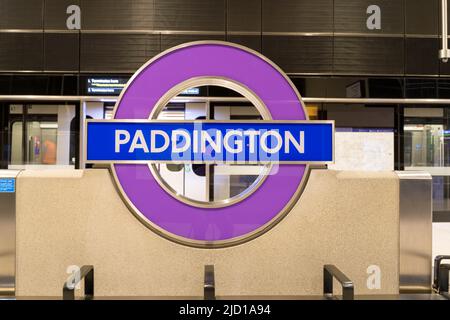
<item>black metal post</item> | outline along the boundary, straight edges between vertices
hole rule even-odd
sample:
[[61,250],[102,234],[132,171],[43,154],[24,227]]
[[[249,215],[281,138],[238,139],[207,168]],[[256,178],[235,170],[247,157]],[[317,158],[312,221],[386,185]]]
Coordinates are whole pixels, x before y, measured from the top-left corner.
[[333,296],[333,278],[336,278],[342,286],[342,290],[343,300],[354,300],[354,286],[352,281],[334,265],[324,265],[323,272],[323,291],[324,295],[329,296]]
[[439,289],[439,293],[441,293],[446,292],[444,293],[449,293],[449,278],[450,268],[450,264],[441,264],[439,268],[439,283],[438,281]]
[[[440,276],[441,272],[440,268],[442,260],[450,260],[450,255],[439,255],[435,257],[434,264],[433,286],[433,290],[434,289],[439,292],[440,290]],[[448,283],[447,286],[448,288]]]
[[214,265],[207,265],[205,266],[204,283],[204,300],[216,300],[215,291],[215,280],[214,269]]
[[[94,267],[91,265],[85,265],[80,268],[79,275],[75,275],[65,282],[63,288],[63,300],[75,300],[75,289],[79,282],[84,279],[84,291],[85,299],[88,300],[92,299],[94,296]],[[78,278],[77,282],[74,283],[74,277]]]

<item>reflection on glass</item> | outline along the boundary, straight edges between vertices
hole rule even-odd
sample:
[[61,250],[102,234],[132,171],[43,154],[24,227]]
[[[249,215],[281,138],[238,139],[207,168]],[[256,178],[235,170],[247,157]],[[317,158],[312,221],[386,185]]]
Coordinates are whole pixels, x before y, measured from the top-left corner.
[[[267,171],[267,166],[255,165],[202,164],[157,164],[155,167],[162,181],[170,190],[174,194],[182,197],[186,200],[205,204],[229,202],[237,198],[242,198],[254,189]],[[161,120],[192,120],[196,119],[219,120],[258,120],[262,118],[257,108],[244,98],[242,102],[227,103],[223,101],[198,102],[194,98],[185,102],[169,103],[156,117]]]
[[404,130],[405,165],[405,167],[441,167],[444,163],[444,134],[443,125],[437,124],[424,125],[418,124],[412,125],[405,125]]
[[446,127],[443,108],[405,108],[405,119],[403,143],[404,143],[404,164],[405,170],[415,170],[426,171],[432,175],[433,183],[433,210],[435,222],[444,217],[446,220],[450,219],[450,179],[449,139],[449,132]]
[[46,168],[74,168],[71,153],[71,144],[73,137],[71,126],[75,117],[75,105],[10,105],[8,118],[9,136],[8,142],[10,146],[8,168],[11,169],[20,169],[31,168],[35,169]]

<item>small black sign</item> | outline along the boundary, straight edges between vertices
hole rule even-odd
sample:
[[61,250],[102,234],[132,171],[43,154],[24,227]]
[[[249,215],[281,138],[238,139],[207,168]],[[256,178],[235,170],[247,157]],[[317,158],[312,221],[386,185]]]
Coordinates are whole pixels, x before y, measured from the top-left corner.
[[87,93],[90,95],[99,95],[114,96],[119,95],[125,86],[129,78],[113,77],[107,77],[99,78],[87,78]]

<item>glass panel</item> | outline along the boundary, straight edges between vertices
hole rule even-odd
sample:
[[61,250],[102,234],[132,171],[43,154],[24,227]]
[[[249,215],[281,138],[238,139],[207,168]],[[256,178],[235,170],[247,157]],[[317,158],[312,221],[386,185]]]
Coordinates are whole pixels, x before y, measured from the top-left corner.
[[431,174],[433,179],[433,219],[436,221],[450,221],[450,167],[450,160],[448,151],[449,147],[449,135],[448,126],[445,121],[446,108],[420,107],[422,108],[404,108],[404,130],[403,141],[404,169],[425,171]]
[[[194,205],[226,205],[244,198],[250,192],[256,189],[266,173],[268,167],[261,165],[236,165],[214,164],[158,164],[154,166],[159,176],[160,182],[166,186],[168,192]],[[183,102],[175,103],[171,102],[160,111],[156,118],[163,120],[192,120],[197,119],[220,120],[259,120],[263,118],[258,109],[245,99],[239,102],[213,101],[208,102],[204,101],[199,102],[194,98],[186,98]],[[209,86],[208,90],[220,90],[216,87]]]
[[10,105],[8,118],[10,135],[8,143],[10,144],[8,169],[28,169],[26,168],[39,169],[74,168],[76,157],[74,147],[78,142],[78,138],[75,133],[76,125],[78,121],[75,117],[75,105],[39,105]]
[[23,165],[24,161],[24,153],[25,151],[23,145],[23,105],[14,104],[9,106],[8,123],[4,123],[3,126],[7,126],[9,129],[9,136],[7,140],[9,145],[8,152],[9,150],[8,159],[9,169],[12,166],[18,166]]
[[27,122],[28,144],[28,153],[27,164],[47,164],[56,165],[57,136],[57,131],[58,127],[57,122],[42,121],[31,121]]
[[23,129],[23,125],[22,121],[16,121],[12,123],[11,138],[11,158],[10,163],[16,165],[24,164],[23,163],[23,156],[22,139],[23,135],[22,133]]
[[444,146],[443,125],[437,124],[426,125],[416,124],[404,125],[405,170],[411,170],[415,167],[442,167],[444,163]]

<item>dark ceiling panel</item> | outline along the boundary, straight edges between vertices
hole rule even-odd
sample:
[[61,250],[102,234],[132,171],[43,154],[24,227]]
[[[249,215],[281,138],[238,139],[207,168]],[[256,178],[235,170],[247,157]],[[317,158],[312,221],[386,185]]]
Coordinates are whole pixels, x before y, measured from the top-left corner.
[[43,0],[0,0],[0,29],[42,29],[43,11]]
[[333,0],[263,0],[262,16],[263,32],[333,32]]
[[408,75],[439,75],[439,65],[438,52],[439,40],[436,38],[406,38],[406,48],[405,73]]
[[383,75],[388,74],[392,74],[399,75],[404,73],[404,38],[390,38],[384,37],[380,38],[370,37],[334,37],[334,72],[345,74],[379,74]]
[[224,41],[225,39],[225,35],[167,35],[163,34],[162,36],[161,34],[161,47],[162,51],[184,43],[195,41],[202,41],[217,40]]
[[332,37],[314,37],[292,36],[263,36],[262,53],[272,60],[282,68],[286,73],[331,73],[332,69]]
[[78,71],[79,67],[79,33],[46,33],[44,39],[44,67],[45,71]]
[[154,12],[154,0],[113,1],[109,0],[81,0],[82,20],[82,29],[113,30],[149,30],[153,28]]
[[96,71],[103,72],[107,71],[120,72],[133,72],[150,59],[160,52],[160,48],[159,35],[119,34],[81,34],[81,71]]
[[437,35],[439,31],[440,5],[438,0],[406,0],[405,3],[405,32],[408,34],[418,34]]
[[160,30],[172,30],[195,31],[220,31],[225,32],[225,0],[155,0],[155,29]]
[[0,58],[0,70],[5,71],[5,70],[24,71],[42,71],[43,67],[43,33],[0,33]]
[[227,41],[235,43],[252,49],[260,52],[261,50],[261,36],[257,35],[258,36],[248,35],[227,35]]
[[248,0],[244,1],[240,0],[228,0],[227,5],[227,31],[244,31],[261,32],[261,0]]

